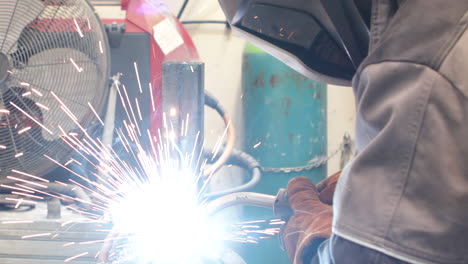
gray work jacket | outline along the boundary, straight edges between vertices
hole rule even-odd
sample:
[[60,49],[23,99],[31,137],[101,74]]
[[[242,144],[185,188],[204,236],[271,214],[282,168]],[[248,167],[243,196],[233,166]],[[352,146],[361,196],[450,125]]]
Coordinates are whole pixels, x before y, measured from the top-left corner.
[[352,162],[345,168],[339,181],[335,196],[333,232],[344,238],[402,260],[413,263],[459,264],[468,262],[468,31],[468,0],[373,0],[370,53],[360,67],[353,81],[357,107],[356,138],[357,153]]

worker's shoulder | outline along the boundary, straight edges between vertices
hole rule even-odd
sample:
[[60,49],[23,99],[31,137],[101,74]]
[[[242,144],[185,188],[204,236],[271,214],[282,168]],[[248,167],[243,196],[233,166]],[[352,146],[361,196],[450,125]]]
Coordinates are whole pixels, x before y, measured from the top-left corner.
[[447,61],[457,59],[453,54],[463,52],[466,60],[468,46],[466,32],[468,21],[468,0],[452,0],[448,1],[438,0],[412,0],[404,2],[391,17],[388,21],[383,30],[380,30],[377,36],[370,36],[376,39],[371,48],[369,55],[363,63],[361,69],[368,65],[387,61],[413,63],[426,66],[431,68],[438,72],[442,70],[447,65]]

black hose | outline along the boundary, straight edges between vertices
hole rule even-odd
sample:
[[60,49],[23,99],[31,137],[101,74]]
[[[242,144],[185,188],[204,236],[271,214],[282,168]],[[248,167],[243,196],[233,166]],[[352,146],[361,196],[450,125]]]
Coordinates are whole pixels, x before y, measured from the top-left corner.
[[204,92],[205,96],[205,105],[213,109],[222,117],[226,114],[226,112],[224,108],[216,97],[215,97],[209,92],[205,90]]
[[184,12],[186,7],[188,3],[188,0],[184,0],[184,1],[177,15],[177,19],[178,17],[179,21],[182,16],[183,12]]

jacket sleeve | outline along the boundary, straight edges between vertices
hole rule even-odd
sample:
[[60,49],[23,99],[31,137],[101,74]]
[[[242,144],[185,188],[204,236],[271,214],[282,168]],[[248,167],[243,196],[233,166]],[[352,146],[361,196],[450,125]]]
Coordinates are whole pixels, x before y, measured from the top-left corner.
[[358,154],[351,165],[347,168],[340,179],[335,197],[334,230],[337,234],[356,239],[361,244],[372,246],[377,243],[391,254],[406,258],[426,259],[443,263],[452,263],[449,256],[468,257],[465,246],[467,234],[468,211],[459,209],[465,207],[468,202],[468,139],[468,90],[467,63],[468,34],[464,33],[449,51],[439,69],[416,63],[401,61],[384,61],[366,66],[359,77],[355,79],[355,90],[357,101],[356,146]]

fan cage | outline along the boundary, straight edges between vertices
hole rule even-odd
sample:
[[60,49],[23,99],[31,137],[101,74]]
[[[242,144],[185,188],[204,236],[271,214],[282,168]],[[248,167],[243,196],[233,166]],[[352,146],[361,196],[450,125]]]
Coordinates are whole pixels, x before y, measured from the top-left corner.
[[85,0],[0,0],[0,55],[8,60],[8,69],[0,69],[8,72],[7,80],[0,82],[0,178],[5,178],[17,170],[38,176],[43,176],[59,166],[46,157],[52,158],[61,164],[70,163],[74,151],[64,140],[63,134],[67,134],[72,140],[79,141],[84,136],[83,127],[88,134],[101,125],[94,111],[99,115],[103,112],[107,97],[110,72],[110,60],[107,36],[100,20],[89,2]]

